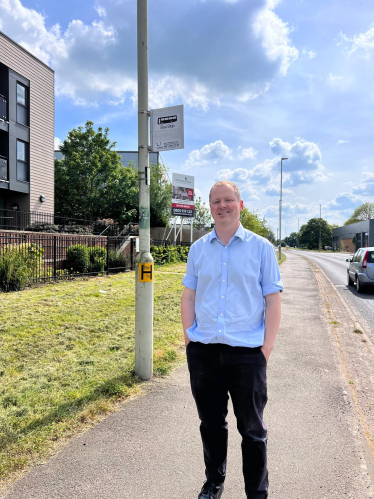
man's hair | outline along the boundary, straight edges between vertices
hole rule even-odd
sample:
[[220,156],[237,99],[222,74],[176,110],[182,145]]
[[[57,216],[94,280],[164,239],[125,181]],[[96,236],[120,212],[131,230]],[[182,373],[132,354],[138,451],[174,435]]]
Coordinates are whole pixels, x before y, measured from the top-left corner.
[[233,182],[227,180],[223,180],[215,183],[210,190],[209,197],[209,203],[211,200],[211,193],[214,187],[224,185],[229,185],[233,187],[235,194],[236,197],[239,202],[241,201],[241,195],[239,187]]

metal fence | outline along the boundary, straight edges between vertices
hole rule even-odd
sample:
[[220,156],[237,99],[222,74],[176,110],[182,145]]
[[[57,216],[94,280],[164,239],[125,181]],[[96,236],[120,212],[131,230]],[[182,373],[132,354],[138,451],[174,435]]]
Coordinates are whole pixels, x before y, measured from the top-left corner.
[[95,221],[61,216],[57,214],[48,213],[33,211],[16,210],[7,208],[0,208],[0,230],[34,231],[45,232],[48,226],[47,232],[66,233],[76,233],[101,234],[105,229],[105,235],[117,235],[119,231],[117,223],[109,224],[102,223],[100,220]]
[[34,283],[62,279],[71,279],[79,277],[130,271],[135,269],[135,242],[133,238],[111,237],[75,236],[56,234],[12,234],[2,233],[0,237],[0,261],[18,262],[27,267],[29,281]]

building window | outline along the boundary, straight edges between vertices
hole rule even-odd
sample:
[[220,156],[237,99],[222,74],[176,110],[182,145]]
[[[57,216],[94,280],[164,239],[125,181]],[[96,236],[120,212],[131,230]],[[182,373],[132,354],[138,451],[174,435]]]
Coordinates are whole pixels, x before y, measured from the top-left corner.
[[29,182],[29,172],[28,151],[28,144],[23,141],[17,140],[17,180]]
[[28,111],[28,89],[23,85],[17,82],[17,122],[24,125],[29,126]]

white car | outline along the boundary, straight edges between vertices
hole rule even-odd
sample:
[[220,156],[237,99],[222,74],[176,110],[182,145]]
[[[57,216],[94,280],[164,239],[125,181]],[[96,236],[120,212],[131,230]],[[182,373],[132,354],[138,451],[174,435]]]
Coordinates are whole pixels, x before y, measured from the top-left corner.
[[362,292],[363,287],[374,286],[374,247],[370,247],[368,248],[361,248],[354,254],[353,258],[345,260],[350,263],[347,269],[347,281],[349,287],[355,284],[358,293]]

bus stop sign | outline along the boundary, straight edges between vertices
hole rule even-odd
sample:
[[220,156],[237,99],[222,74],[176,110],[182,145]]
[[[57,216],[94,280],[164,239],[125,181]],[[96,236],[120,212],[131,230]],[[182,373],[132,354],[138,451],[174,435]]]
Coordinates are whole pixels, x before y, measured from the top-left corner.
[[178,105],[165,108],[162,108],[151,110],[150,130],[151,134],[151,148],[152,152],[165,151],[185,148],[184,147],[184,126],[183,105]]

